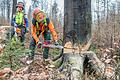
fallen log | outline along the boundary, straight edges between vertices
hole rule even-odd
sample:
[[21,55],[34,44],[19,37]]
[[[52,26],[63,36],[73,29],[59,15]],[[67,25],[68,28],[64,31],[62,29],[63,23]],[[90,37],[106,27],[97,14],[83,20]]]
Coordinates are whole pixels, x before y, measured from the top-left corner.
[[68,73],[71,75],[69,76],[70,78],[68,79],[73,80],[82,80],[83,72],[83,63],[85,59],[84,57],[80,57],[82,56],[78,54],[74,54],[76,55],[66,53],[65,55],[64,53],[64,56],[66,60],[64,61],[66,61],[65,64],[68,64],[68,69],[67,67],[68,71]]
[[[89,70],[93,70],[88,72],[93,73],[94,73],[94,76],[96,79],[103,78],[101,79],[105,78],[107,79],[107,80],[111,80],[110,79],[111,78],[112,78],[112,80],[116,80],[114,79],[113,78],[109,76],[112,75],[114,75],[114,71],[113,73],[114,70],[109,69],[106,64],[101,61],[100,60],[96,55],[94,52],[90,51],[86,51],[84,52],[79,53],[81,54],[75,53],[77,54],[68,53],[64,53],[65,58],[66,60],[65,59],[66,63],[64,64],[69,64],[69,66],[67,66],[71,69],[69,70],[70,76],[69,75],[70,79],[71,80],[83,80],[83,75],[85,74],[83,74],[85,67],[84,65],[86,64],[90,66],[89,68],[88,66]],[[109,73],[105,71],[109,71],[107,70],[105,69],[108,69],[112,71],[111,73],[109,72]],[[107,73],[109,74],[104,74]],[[107,78],[110,77],[109,78],[109,79],[108,79]]]

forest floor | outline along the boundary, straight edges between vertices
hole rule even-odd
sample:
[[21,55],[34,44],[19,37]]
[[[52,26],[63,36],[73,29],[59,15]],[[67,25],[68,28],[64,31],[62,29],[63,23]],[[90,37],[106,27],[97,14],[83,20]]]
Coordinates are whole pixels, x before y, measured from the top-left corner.
[[[60,71],[60,69],[55,67],[56,66],[52,63],[55,63],[51,60],[51,54],[50,55],[49,54],[50,59],[46,60],[48,61],[43,61],[42,50],[38,49],[37,48],[36,54],[32,63],[28,64],[24,63],[26,62],[26,57],[23,57],[18,60],[20,60],[22,65],[19,69],[15,70],[14,70],[11,68],[7,66],[0,70],[0,80],[70,80],[69,78],[70,76],[68,68],[66,67]],[[120,46],[119,45],[115,45],[118,46],[114,49],[116,50],[110,48],[106,49],[102,48],[94,49],[94,47],[91,48],[93,49],[90,49],[98,53],[97,55],[98,55],[100,60],[104,62],[102,63],[108,64],[112,64],[112,67],[110,66],[107,74],[110,75],[115,73],[116,72],[112,70],[116,69],[117,70],[118,69],[118,72],[119,72],[120,68],[119,70],[118,67],[119,69],[119,65],[118,63],[116,67],[116,65],[117,61],[115,60],[120,58],[117,58],[117,54],[119,57],[119,52],[120,48],[119,48]],[[5,39],[5,35],[3,34],[5,34],[7,29],[3,28],[4,29],[0,29],[0,56],[2,56],[4,52],[5,42],[4,43]],[[79,48],[77,47],[76,49],[78,50],[73,50],[71,45],[66,45],[70,47],[70,49],[65,49],[65,52],[68,53],[79,53]],[[30,38],[30,33],[27,33],[26,36],[25,48],[27,49],[29,48]],[[84,49],[88,49],[90,45],[89,43],[87,47],[86,45],[83,49],[84,52]],[[55,53],[59,51],[57,50],[51,50],[51,53],[52,53],[53,52]],[[117,73],[119,77],[119,75],[120,73],[118,73]],[[2,62],[1,60],[0,63]],[[89,80],[91,79],[86,79]],[[85,72],[84,74],[86,74]],[[92,78],[91,80],[93,80]]]

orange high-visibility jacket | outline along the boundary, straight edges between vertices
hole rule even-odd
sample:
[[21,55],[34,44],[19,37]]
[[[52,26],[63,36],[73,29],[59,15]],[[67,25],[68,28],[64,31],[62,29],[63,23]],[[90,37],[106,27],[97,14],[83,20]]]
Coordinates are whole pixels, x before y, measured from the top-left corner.
[[36,22],[37,22],[33,17],[31,29],[32,36],[35,40],[37,44],[38,43],[40,35],[41,34],[37,35],[38,30],[39,31],[43,34],[42,35],[45,35],[42,33],[44,33],[46,27],[48,27],[52,35],[53,39],[53,40],[57,40],[58,38],[57,34],[55,30],[52,22],[51,22],[49,18],[46,18],[47,26],[46,26],[42,23],[38,23],[39,28],[37,28]]

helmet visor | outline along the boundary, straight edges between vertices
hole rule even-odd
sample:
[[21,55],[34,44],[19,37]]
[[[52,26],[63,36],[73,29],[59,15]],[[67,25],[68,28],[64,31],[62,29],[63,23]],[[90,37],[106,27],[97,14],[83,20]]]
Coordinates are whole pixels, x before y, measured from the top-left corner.
[[40,13],[36,15],[36,20],[39,22],[43,21],[46,17],[46,15],[42,13]]

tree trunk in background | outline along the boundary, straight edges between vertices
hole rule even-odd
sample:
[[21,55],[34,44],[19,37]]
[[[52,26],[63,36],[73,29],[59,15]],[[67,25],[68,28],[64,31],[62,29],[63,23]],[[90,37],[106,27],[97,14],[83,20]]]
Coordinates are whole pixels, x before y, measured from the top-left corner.
[[13,17],[13,16],[16,12],[16,8],[17,0],[13,0],[12,12],[12,19]]
[[1,5],[1,13],[2,11],[1,16],[3,19],[1,19],[1,24],[5,23],[4,22],[4,12],[3,14],[4,10],[4,6],[2,2]]
[[[101,39],[100,37],[102,36],[98,35],[101,33],[100,20],[100,0],[98,0],[96,1],[97,7],[97,11],[98,9],[97,14],[97,19],[98,29],[98,33],[97,34],[99,38],[98,41],[99,44],[100,43]],[[99,45],[98,43],[97,47],[99,47]]]
[[7,0],[7,15],[8,23],[10,20],[10,1],[12,0]]
[[[69,41],[70,41],[72,40],[67,38],[71,37],[73,38],[74,35],[75,37],[75,33],[78,40],[76,40],[83,44],[84,43],[88,40],[87,39],[88,35],[90,38],[91,34],[91,0],[65,0],[64,3],[64,14],[65,12],[64,17],[64,41],[63,45],[64,44]],[[72,31],[74,33],[72,33],[73,35],[73,36],[69,35],[71,34]]]
[[5,1],[3,1],[3,14],[4,16],[3,17],[4,21],[3,22],[5,26],[5,20],[6,14],[5,16],[6,13],[5,8],[6,10],[5,6],[5,4],[6,6]]
[[[97,78],[103,77],[105,66],[105,64],[99,60],[99,59],[94,52],[90,51],[84,51],[86,52],[82,52],[81,54],[75,53],[77,54],[69,53],[64,53],[64,57],[66,58],[64,58],[66,63],[64,64],[69,64],[68,68],[69,70],[68,69],[69,72],[67,73],[70,73],[70,80],[89,80],[87,79],[83,79],[84,71],[87,67],[88,69],[89,68],[88,72],[90,73],[91,72],[92,74],[92,71],[96,73],[93,74],[96,76],[96,80],[97,80]],[[92,65],[90,66],[88,67],[88,65]],[[107,76],[110,74],[105,75]],[[88,79],[88,76],[87,77]]]
[[57,13],[58,15],[58,5],[55,0],[54,3],[52,7],[52,20],[55,28],[59,27],[57,26],[58,22],[58,18],[57,20],[58,16]]

